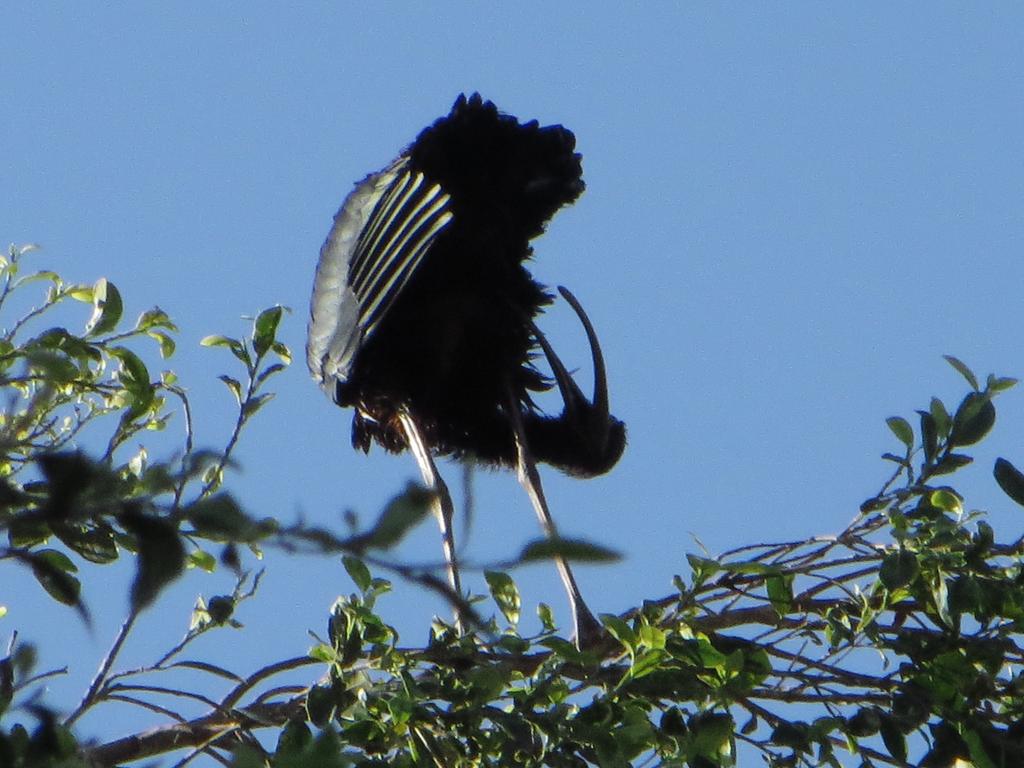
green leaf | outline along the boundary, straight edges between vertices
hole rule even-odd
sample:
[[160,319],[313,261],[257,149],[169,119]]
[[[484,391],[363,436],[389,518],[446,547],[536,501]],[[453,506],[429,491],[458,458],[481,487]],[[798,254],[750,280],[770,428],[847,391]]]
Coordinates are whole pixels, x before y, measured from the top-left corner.
[[325,727],[335,715],[335,698],[332,690],[329,686],[317,685],[310,688],[306,698],[306,709],[311,723],[318,727]]
[[954,356],[944,355],[944,359],[956,370],[961,374],[972,388],[976,391],[980,390],[977,378],[967,365]]
[[932,475],[936,476],[950,474],[974,461],[972,457],[962,454],[951,453],[947,455],[936,465],[932,468]]
[[879,578],[884,587],[890,592],[908,585],[915,579],[919,571],[917,557],[911,552],[902,549],[888,555],[883,559],[879,572]]
[[187,565],[191,568],[198,568],[209,573],[216,571],[217,560],[213,555],[201,549],[197,549],[189,553]]
[[891,716],[883,715],[881,719],[880,728],[880,733],[882,740],[890,754],[900,763],[906,763],[907,759],[907,747],[905,737],[898,727],[897,722]]
[[1024,506],[1024,474],[1007,460],[1000,457],[996,460],[993,472],[995,478],[1001,489],[1014,501],[1018,504]]
[[229,493],[221,492],[198,501],[186,508],[185,514],[195,527],[199,535],[216,541],[233,542],[249,542],[258,540],[262,534],[259,526],[247,515],[242,510]]
[[288,346],[279,341],[275,341],[271,348],[286,365],[290,364],[292,359],[292,355]]
[[984,742],[979,733],[974,729],[966,729],[962,736],[964,742],[967,746],[971,760],[971,764],[972,768],[999,768],[1006,765],[1001,759],[999,763],[994,761],[985,748]]
[[159,345],[161,357],[164,359],[170,358],[174,353],[176,348],[176,342],[167,334],[160,331],[148,331],[147,335],[157,341]]
[[919,410],[921,434],[922,434],[922,444],[926,463],[931,464],[936,455],[938,447],[938,431],[934,416],[929,412]]
[[933,397],[930,402],[929,412],[934,420],[935,426],[939,437],[944,438],[948,436],[952,424],[952,420],[942,401]]
[[986,388],[987,391],[993,393],[1007,390],[1017,385],[1019,379],[1008,377],[997,377],[991,374],[987,377]]
[[929,497],[929,500],[932,505],[947,512],[958,514],[963,511],[962,501],[958,495],[953,491],[948,489],[939,489],[932,492]]
[[276,332],[284,309],[279,305],[263,311],[255,318],[253,336],[253,348],[258,356],[262,357],[272,346],[275,341]]
[[227,375],[220,375],[218,377],[228,388],[232,393],[239,404],[242,402],[242,394],[240,382],[236,379]]
[[78,579],[70,574],[77,572],[77,568],[67,556],[56,550],[42,550],[28,554],[28,558],[35,576],[40,585],[57,601],[67,605],[76,607],[80,606],[81,585]]
[[367,547],[386,549],[396,544],[427,515],[434,497],[432,492],[420,486],[410,483],[405,491],[391,500],[387,505],[371,530],[349,540],[350,545],[358,548]]
[[313,742],[313,734],[306,724],[296,719],[288,722],[282,730],[277,743],[275,763],[285,757],[298,756]]
[[177,327],[166,313],[158,307],[155,307],[142,313],[136,323],[135,330],[140,331],[148,331],[155,328],[163,328],[172,331],[178,331]]
[[520,618],[521,600],[519,592],[512,578],[506,573],[495,571],[485,571],[484,574],[493,599],[510,625],[516,626]]
[[518,562],[524,563],[561,557],[567,560],[581,562],[614,562],[621,559],[621,555],[613,550],[584,540],[568,538],[546,538],[532,541],[525,545],[519,555]]
[[542,602],[537,605],[537,614],[545,632],[554,632],[557,628],[554,619],[552,609],[548,604]]
[[269,401],[275,398],[275,393],[263,393],[252,397],[244,403],[244,415],[247,419],[252,416]]
[[711,765],[731,765],[732,741],[735,725],[731,715],[707,712],[693,717],[688,724],[693,740],[692,744],[695,752],[709,761]]
[[118,559],[118,551],[113,532],[107,527],[100,527],[84,528],[65,526],[55,526],[55,532],[64,543],[87,561],[98,564],[107,564]]
[[612,636],[616,639],[631,653],[635,651],[638,644],[638,638],[636,634],[626,621],[619,617],[613,614],[602,614],[600,617],[601,622]]
[[153,602],[161,590],[183,572],[185,565],[186,553],[176,527],[167,520],[133,511],[120,514],[120,520],[125,529],[134,535],[138,554],[138,564],[131,591],[131,602],[134,610],[140,610]]
[[862,708],[854,715],[847,720],[845,727],[845,731],[851,735],[858,738],[863,738],[874,735],[879,729],[881,725],[880,711],[875,707]]
[[905,445],[909,448],[913,446],[914,442],[914,435],[912,427],[906,419],[898,416],[887,417],[886,422],[893,434]]
[[24,356],[27,361],[31,371],[38,372],[43,379],[49,382],[61,384],[71,382],[79,378],[80,370],[73,362],[64,355],[47,350],[35,348],[37,349],[26,349]]
[[112,331],[117,325],[121,318],[123,311],[123,305],[121,297],[115,286],[104,278],[100,278],[93,286],[93,299],[94,311],[86,326],[86,336],[95,336]]
[[67,287],[65,292],[70,298],[83,303],[93,303],[94,294],[92,286],[82,285],[73,285]]
[[961,403],[953,419],[953,424],[949,440],[952,445],[961,446],[967,446],[979,442],[990,430],[995,423],[996,413],[994,406],[989,396],[976,392],[968,394]]
[[787,614],[792,609],[793,597],[793,585],[794,579],[793,574],[778,574],[767,577],[766,582],[766,588],[769,599],[773,607],[780,616]]
[[248,369],[252,365],[250,356],[244,345],[238,340],[221,335],[210,335],[203,338],[200,342],[200,346],[215,347],[223,347],[228,348],[237,359],[239,359]]
[[132,351],[124,347],[110,347],[109,353],[118,359],[120,365],[118,373],[119,380],[131,397],[129,412],[131,417],[135,417],[147,411],[154,402],[155,391],[147,368],[141,359]]
[[370,589],[372,582],[372,575],[362,559],[349,555],[345,555],[342,559],[344,567],[347,572],[360,591],[365,593]]

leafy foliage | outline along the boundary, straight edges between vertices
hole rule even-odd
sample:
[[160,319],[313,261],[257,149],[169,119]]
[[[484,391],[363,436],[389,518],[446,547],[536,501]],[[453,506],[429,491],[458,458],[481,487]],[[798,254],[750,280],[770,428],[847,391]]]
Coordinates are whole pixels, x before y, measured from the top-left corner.
[[[1024,764],[1023,540],[1000,541],[982,513],[972,510],[949,478],[974,460],[965,450],[983,440],[996,422],[996,398],[1016,381],[975,375],[961,360],[946,358],[970,388],[954,409],[934,398],[912,418],[889,417],[897,449],[884,455],[892,474],[838,535],[739,547],[718,557],[689,555],[687,577],[675,576],[675,590],[619,616],[602,615],[606,636],[583,650],[562,636],[548,606],[537,606],[541,630],[530,634],[519,629],[525,608],[511,572],[520,563],[558,555],[594,561],[614,560],[607,548],[571,539],[530,543],[515,557],[484,572],[491,598],[451,595],[441,575],[389,559],[388,551],[429,511],[430,496],[414,485],[396,496],[367,530],[332,531],[251,518],[224,488],[225,473],[244,425],[271,399],[263,384],[291,360],[276,334],[284,313],[279,306],[258,314],[248,339],[208,336],[202,344],[227,349],[244,375],[221,375],[237,407],[236,425],[219,451],[196,449],[188,399],[172,373],[153,376],[139,343],[156,342],[155,353],[168,357],[175,349],[173,322],[156,308],[125,329],[123,298],[111,282],[67,286],[52,271],[18,276],[27,249],[12,249],[0,270],[0,311],[11,294],[44,283],[45,299],[0,335],[0,383],[12,397],[0,423],[0,524],[7,534],[0,561],[30,570],[48,595],[88,619],[88,569],[132,555],[131,612],[80,704],[66,715],[35,705],[32,692],[53,672],[36,673],[32,644],[14,641],[0,664],[0,766],[113,766],[185,749],[184,762],[205,753],[237,768],[376,766],[732,766],[741,750],[759,752],[771,766],[853,765],[1016,766]],[[182,655],[202,633],[228,628],[243,631],[238,606],[257,597],[258,580],[240,567],[244,551],[262,545],[339,555],[356,591],[337,600],[311,650],[245,675]],[[239,574],[233,593],[198,600],[186,636],[143,669],[118,669],[118,650],[139,615],[186,566],[212,571],[220,561]],[[402,647],[385,614],[394,578],[409,580],[446,595],[470,621],[464,633],[438,618],[426,647]],[[80,716],[117,700],[165,715],[165,726],[104,744],[75,740]],[[178,413],[185,423],[185,441],[173,459],[156,461],[143,450],[128,452],[127,440],[145,430],[160,430]],[[87,302],[93,309],[78,334],[58,327],[30,330],[66,301]],[[159,684],[165,674],[181,668],[205,675],[225,692],[215,697]],[[1024,505],[1024,474],[1002,457],[992,472],[1011,503]],[[182,697],[206,702],[208,714],[190,720],[175,708]],[[309,667],[305,685],[281,684],[279,676]],[[15,711],[34,719],[32,732],[6,718]],[[91,457],[74,447],[88,440],[105,447]],[[276,730],[276,742],[255,735]]]

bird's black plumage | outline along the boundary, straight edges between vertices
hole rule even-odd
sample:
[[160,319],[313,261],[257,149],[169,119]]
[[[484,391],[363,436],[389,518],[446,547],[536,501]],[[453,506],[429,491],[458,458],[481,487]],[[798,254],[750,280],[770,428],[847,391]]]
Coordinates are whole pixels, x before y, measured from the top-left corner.
[[[450,113],[421,132],[392,165],[360,182],[341,208],[321,253],[312,302],[307,358],[313,376],[339,405],[354,407],[353,444],[366,451],[373,441],[394,452],[409,447],[398,417],[403,408],[415,417],[428,447],[437,455],[471,456],[488,463],[514,466],[517,455],[511,408],[515,406],[532,456],[568,472],[586,476],[603,473],[616,463],[625,445],[625,426],[608,413],[602,370],[594,370],[598,382],[593,404],[583,396],[533,323],[553,297],[523,265],[532,255],[530,240],[541,234],[556,210],[575,201],[583,190],[581,160],[573,134],[562,126],[520,122],[475,95],[457,99]],[[547,416],[535,407],[530,395],[550,385],[532,362],[542,353],[549,358],[566,407],[561,415]],[[588,332],[597,369],[601,358],[589,321],[572,300]]]

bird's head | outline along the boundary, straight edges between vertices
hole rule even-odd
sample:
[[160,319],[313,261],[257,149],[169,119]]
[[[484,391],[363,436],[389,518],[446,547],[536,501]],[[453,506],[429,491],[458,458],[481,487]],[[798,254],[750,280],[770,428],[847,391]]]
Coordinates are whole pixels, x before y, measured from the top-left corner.
[[530,448],[536,459],[555,466],[576,477],[591,477],[606,473],[617,463],[624,450],[626,442],[626,429],[624,423],[610,414],[607,380],[603,357],[596,333],[580,303],[568,289],[560,286],[559,292],[575,311],[584,327],[591,349],[594,373],[594,394],[592,400],[588,400],[559,358],[541,331],[534,325],[533,332],[551,367],[564,404],[563,412],[557,417],[540,417],[527,427]]

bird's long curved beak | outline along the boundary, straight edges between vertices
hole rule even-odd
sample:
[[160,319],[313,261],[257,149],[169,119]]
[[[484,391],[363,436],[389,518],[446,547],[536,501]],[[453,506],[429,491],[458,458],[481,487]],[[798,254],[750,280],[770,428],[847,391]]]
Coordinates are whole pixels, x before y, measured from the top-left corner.
[[594,373],[594,392],[592,401],[588,400],[541,331],[533,324],[532,329],[535,337],[550,365],[565,406],[564,418],[570,422],[586,429],[588,438],[598,440],[598,452],[603,452],[607,444],[611,423],[607,379],[604,359],[596,333],[586,313],[574,295],[565,286],[559,286],[558,290],[576,313],[584,327],[591,350]]

